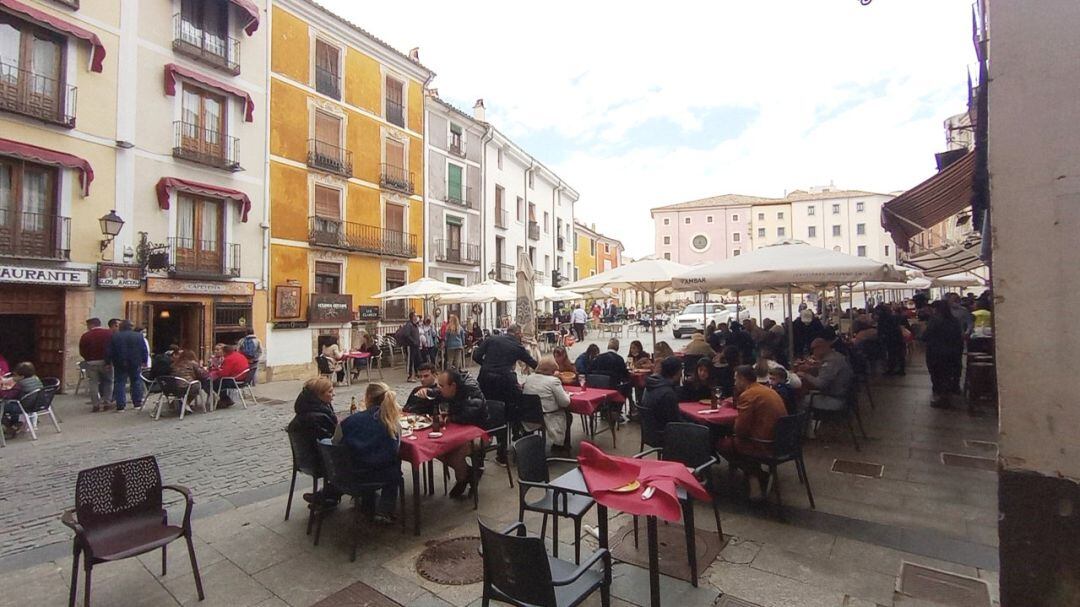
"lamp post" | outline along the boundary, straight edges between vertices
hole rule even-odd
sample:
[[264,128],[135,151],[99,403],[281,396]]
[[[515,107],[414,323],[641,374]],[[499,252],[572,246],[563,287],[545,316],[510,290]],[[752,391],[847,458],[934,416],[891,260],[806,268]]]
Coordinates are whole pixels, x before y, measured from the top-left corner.
[[100,251],[104,252],[107,247],[111,244],[122,228],[125,222],[121,217],[116,214],[115,210],[110,210],[110,212],[99,219],[100,228],[105,238],[100,241]]

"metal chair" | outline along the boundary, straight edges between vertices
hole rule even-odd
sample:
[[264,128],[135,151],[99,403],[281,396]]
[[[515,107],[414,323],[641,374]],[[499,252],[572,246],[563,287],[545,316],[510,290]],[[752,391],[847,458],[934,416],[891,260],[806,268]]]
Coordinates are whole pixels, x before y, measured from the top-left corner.
[[[481,550],[483,561],[483,581],[482,606],[486,607],[494,600],[521,607],[572,607],[580,604],[599,588],[601,595],[601,607],[610,607],[611,555],[607,549],[598,549],[583,563],[576,565],[549,556],[542,538],[528,537],[523,523],[515,523],[499,533],[478,521],[481,537]],[[602,565],[602,571],[592,569],[598,564]],[[518,535],[509,535],[516,531]]]
[[[51,377],[42,377],[41,379],[44,390],[51,393],[50,400],[58,393],[62,382],[59,378]],[[60,415],[53,408],[52,413],[53,417],[58,421],[62,423],[63,421]]]
[[36,431],[38,415],[45,414],[49,416],[57,432],[62,432],[52,408],[54,392],[44,388],[42,389],[34,390],[24,395],[14,402],[18,403],[21,419],[25,422],[33,440],[38,438]]
[[227,377],[218,379],[218,386],[214,396],[214,410],[216,410],[218,400],[222,391],[233,390],[239,392],[242,405],[244,409],[248,408],[244,394],[245,390],[251,398],[254,404],[258,404],[257,400],[253,392],[251,384],[246,379],[250,371],[246,369],[234,377]]
[[[73,394],[77,396],[83,382],[88,381],[87,366],[86,361],[80,361],[77,366],[79,375]],[[96,386],[93,390],[97,391]]]
[[[312,477],[313,484],[312,493],[318,493],[319,481],[323,476],[321,460],[314,441],[306,433],[286,430],[289,440],[292,457],[292,474],[289,493],[287,501],[284,520],[289,520],[294,493],[297,474],[302,473]],[[309,510],[307,533],[311,534],[313,519],[313,510]]]
[[159,378],[162,389],[161,396],[157,399],[154,419],[159,420],[163,407],[176,403],[178,407],[180,421],[184,416],[194,388],[196,397],[201,390],[201,383],[197,380],[190,381],[176,376],[168,376]]
[[735,456],[737,460],[761,464],[769,467],[769,481],[764,496],[775,490],[778,505],[781,501],[777,471],[777,466],[787,462],[795,463],[800,482],[805,485],[808,499],[812,509],[816,508],[803,457],[802,444],[802,437],[808,414],[806,411],[800,413],[783,417],[777,420],[774,430],[774,439],[770,441],[754,439],[745,439],[762,446],[765,450],[760,456],[739,454]]
[[[83,470],[78,473],[75,492],[75,507],[62,515],[61,522],[75,532],[73,544],[73,563],[68,607],[75,607],[78,583],[79,561],[82,555],[85,574],[84,591],[84,607],[90,606],[92,568],[96,565],[126,559],[160,548],[162,555],[162,576],[166,575],[166,548],[168,544],[183,537],[186,542],[199,600],[205,599],[192,539],[191,518],[193,499],[189,489],[176,485],[162,485],[160,471],[155,457],[149,456]],[[163,507],[162,490],[173,490],[184,496],[186,504],[181,526],[168,525],[168,511]]]
[[815,400],[823,395],[819,392],[811,391],[808,396],[808,411],[811,419],[816,422],[836,420],[844,421],[847,426],[856,451],[861,451],[852,421],[853,417],[857,422],[864,439],[868,438],[862,424],[858,406],[858,398],[859,382],[853,378],[848,388],[843,409],[824,409],[815,407]]
[[315,357],[315,361],[317,365],[319,375],[327,378],[333,381],[336,374],[335,362],[328,356],[321,354]]
[[[583,426],[589,434],[590,438],[594,441],[597,433],[597,417],[602,416],[607,419],[611,432],[613,443],[613,448],[616,448],[616,430],[618,426],[618,414],[627,400],[620,393],[618,396],[610,398],[591,416],[581,415]],[[586,375],[586,386],[594,388],[617,390],[619,387],[615,385],[613,378],[607,375],[590,373]],[[613,405],[618,405],[617,409]]]
[[[546,457],[546,442],[543,436],[534,434],[522,438],[514,443],[519,484],[519,521],[524,522],[524,515],[526,511],[539,513],[543,515],[540,539],[546,538],[547,519],[549,515],[567,517],[573,519],[575,531],[575,562],[580,562],[581,526],[583,518],[595,503],[594,499],[583,495],[560,493],[556,502],[555,493],[550,486],[550,475],[548,465],[552,461],[576,464],[576,460],[568,458]],[[531,501],[527,498],[529,491],[535,489],[544,492],[540,498]]]

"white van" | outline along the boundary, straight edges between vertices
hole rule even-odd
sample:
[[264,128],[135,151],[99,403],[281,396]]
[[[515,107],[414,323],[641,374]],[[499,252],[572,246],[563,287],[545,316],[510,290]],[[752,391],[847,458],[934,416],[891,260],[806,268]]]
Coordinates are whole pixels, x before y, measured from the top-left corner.
[[718,323],[731,323],[749,318],[749,311],[741,305],[710,302],[704,304],[700,303],[690,304],[679,314],[675,318],[672,327],[674,338],[678,339],[690,335],[696,330],[704,331],[706,324],[706,319]]

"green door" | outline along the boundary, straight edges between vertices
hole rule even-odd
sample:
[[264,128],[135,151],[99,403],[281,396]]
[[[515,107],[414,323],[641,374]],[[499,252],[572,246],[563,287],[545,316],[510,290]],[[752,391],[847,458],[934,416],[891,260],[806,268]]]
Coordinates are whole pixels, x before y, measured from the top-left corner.
[[462,167],[452,164],[448,164],[448,201],[460,204],[465,204],[462,188],[462,175],[463,171]]

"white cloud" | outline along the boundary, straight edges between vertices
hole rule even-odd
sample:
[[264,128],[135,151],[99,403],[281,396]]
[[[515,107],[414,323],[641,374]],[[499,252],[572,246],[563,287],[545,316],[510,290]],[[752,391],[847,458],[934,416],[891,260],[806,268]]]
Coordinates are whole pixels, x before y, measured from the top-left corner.
[[[933,153],[943,149],[943,119],[964,109],[967,65],[972,61],[969,0],[875,0],[865,8],[856,0],[735,0],[646,2],[562,1],[523,4],[486,0],[454,3],[416,0],[404,16],[399,6],[379,12],[372,3],[326,0],[322,3],[400,49],[420,46],[422,61],[438,74],[434,84],[442,96],[469,108],[477,97],[485,98],[489,119],[553,168],[582,194],[577,215],[625,243],[631,255],[651,253],[653,239],[648,207],[720,193],[779,195],[786,190],[834,181],[838,186],[883,191],[908,188],[933,172]],[[701,117],[727,108],[751,109],[753,118],[733,139],[711,141]],[[685,144],[640,144],[631,135],[636,127],[656,124],[658,118],[672,123]]]

